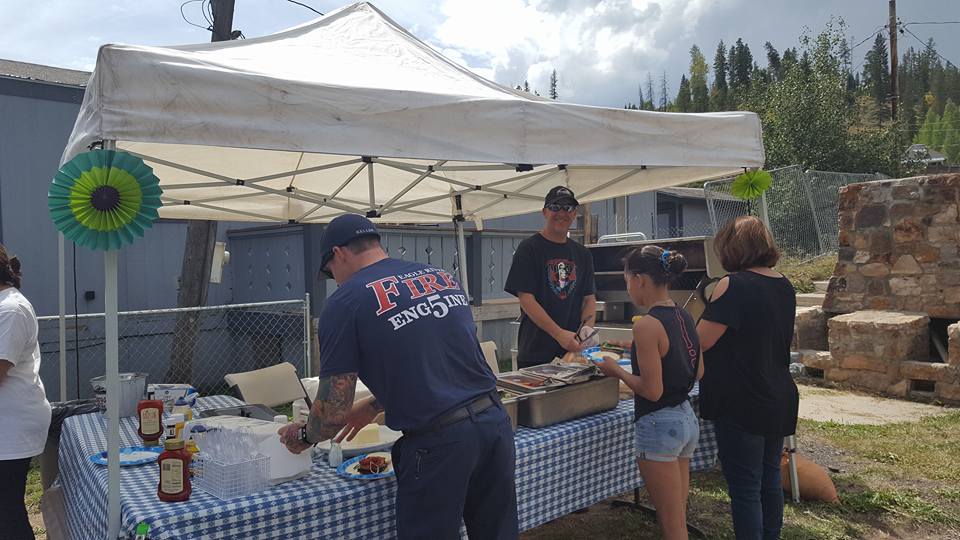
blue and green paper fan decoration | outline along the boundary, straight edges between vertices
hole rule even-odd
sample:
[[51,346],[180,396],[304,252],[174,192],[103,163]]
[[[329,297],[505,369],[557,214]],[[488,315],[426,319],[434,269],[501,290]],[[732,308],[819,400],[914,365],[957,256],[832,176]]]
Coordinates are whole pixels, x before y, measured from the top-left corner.
[[55,176],[48,193],[48,207],[55,226],[69,240],[94,250],[116,250],[142,236],[158,217],[162,191],[152,169],[139,158],[125,152],[109,150],[95,150],[78,155],[63,165]]

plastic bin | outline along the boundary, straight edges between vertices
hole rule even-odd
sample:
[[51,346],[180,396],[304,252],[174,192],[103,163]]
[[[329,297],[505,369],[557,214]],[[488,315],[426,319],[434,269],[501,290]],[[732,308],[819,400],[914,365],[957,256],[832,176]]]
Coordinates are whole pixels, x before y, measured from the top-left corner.
[[[138,403],[143,398],[146,388],[146,379],[147,375],[143,373],[119,373],[121,394],[119,404],[119,413],[121,418],[126,417],[136,416]],[[100,376],[94,378],[90,381],[94,391],[94,398],[100,406],[102,411],[106,411],[106,404],[107,394],[105,376]]]
[[256,454],[249,459],[236,463],[228,464],[218,460],[207,454],[201,452],[193,456],[194,466],[194,482],[198,488],[222,500],[226,500],[259,492],[269,487],[270,465],[270,458],[260,454]]

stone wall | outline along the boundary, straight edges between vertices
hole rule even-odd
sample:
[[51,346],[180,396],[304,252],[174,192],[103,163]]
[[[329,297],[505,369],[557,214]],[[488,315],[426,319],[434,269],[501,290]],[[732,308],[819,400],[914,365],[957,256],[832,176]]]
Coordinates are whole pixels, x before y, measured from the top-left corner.
[[848,384],[899,397],[922,396],[960,405],[960,322],[948,328],[949,363],[928,362],[929,319],[921,314],[873,311],[860,311],[828,319],[830,352],[803,348],[799,352],[801,362],[809,368],[820,370],[825,380]]
[[824,351],[828,349],[828,340],[827,317],[824,311],[818,307],[797,307],[796,312],[792,346],[792,350],[813,350]]
[[854,184],[841,188],[839,206],[839,238],[838,263],[830,281],[823,307],[827,313],[847,313],[859,310],[888,310],[925,313],[931,317],[960,319],[960,173]]

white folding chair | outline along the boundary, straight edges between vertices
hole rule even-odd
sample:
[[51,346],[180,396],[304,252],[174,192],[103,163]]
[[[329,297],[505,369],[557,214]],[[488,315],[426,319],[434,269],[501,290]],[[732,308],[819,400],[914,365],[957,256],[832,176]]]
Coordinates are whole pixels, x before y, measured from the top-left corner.
[[487,363],[495,375],[500,373],[496,342],[491,341],[480,342],[480,345]]
[[270,407],[291,402],[306,397],[295,367],[287,361],[279,364],[265,368],[247,372],[228,374],[223,377],[229,386],[236,387],[242,399],[249,404],[262,404]]

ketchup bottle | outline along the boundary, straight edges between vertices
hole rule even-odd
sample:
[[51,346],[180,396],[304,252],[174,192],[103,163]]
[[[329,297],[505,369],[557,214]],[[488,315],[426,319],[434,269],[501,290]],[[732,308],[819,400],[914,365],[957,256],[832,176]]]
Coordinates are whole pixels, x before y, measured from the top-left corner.
[[160,478],[158,486],[158,496],[161,501],[168,502],[179,502],[188,500],[192,490],[190,481],[189,468],[191,456],[185,449],[184,441],[180,439],[167,439],[164,444],[165,451],[159,455],[157,460],[159,465]]
[[163,409],[163,402],[160,400],[141,400],[138,405],[137,412],[139,423],[138,434],[144,442],[146,447],[158,446],[163,429],[161,420]]

